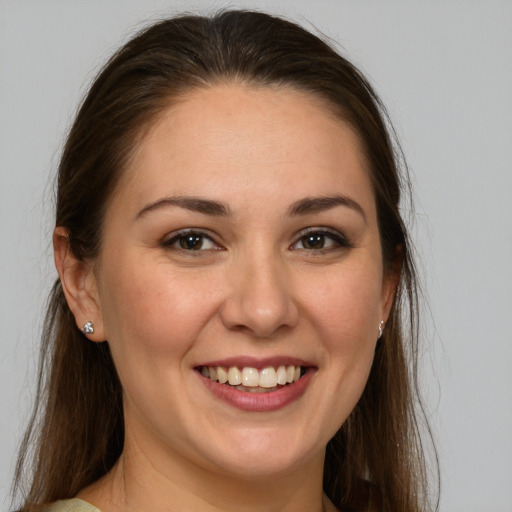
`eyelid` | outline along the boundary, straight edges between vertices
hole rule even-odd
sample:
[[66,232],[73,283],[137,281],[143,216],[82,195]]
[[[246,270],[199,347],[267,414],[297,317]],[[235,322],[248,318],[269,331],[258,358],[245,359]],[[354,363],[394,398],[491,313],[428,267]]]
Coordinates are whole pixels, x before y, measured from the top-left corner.
[[[186,253],[198,253],[208,251],[225,249],[219,242],[217,236],[208,230],[200,228],[184,228],[165,235],[159,244],[164,248],[171,249]],[[297,233],[293,242],[289,248],[293,250],[295,245],[304,237],[310,235],[322,235],[334,241],[336,245],[333,247],[329,247],[318,249],[302,249],[307,251],[320,253],[341,248],[348,248],[353,246],[347,236],[338,230],[323,226],[317,226],[303,229]],[[207,239],[217,247],[206,249],[200,249],[196,251],[191,251],[173,246],[180,238],[189,234],[198,235]]]
[[329,247],[315,250],[311,249],[303,249],[312,252],[319,252],[342,248],[348,248],[353,247],[353,245],[348,238],[348,237],[338,230],[322,226],[316,227],[309,227],[302,230],[296,235],[295,241],[291,245],[292,249],[303,237],[314,234],[319,235],[324,235],[332,239],[337,243],[337,247]]
[[[166,249],[172,249],[186,253],[191,253],[195,252],[197,253],[206,251],[211,250],[216,250],[223,249],[222,245],[218,241],[216,236],[207,230],[200,228],[184,228],[170,233],[166,235],[163,238],[160,243],[161,246]],[[181,237],[192,234],[198,235],[207,239],[211,241],[216,247],[213,249],[203,249],[195,251],[188,251],[184,249],[177,247],[172,247],[179,239]]]

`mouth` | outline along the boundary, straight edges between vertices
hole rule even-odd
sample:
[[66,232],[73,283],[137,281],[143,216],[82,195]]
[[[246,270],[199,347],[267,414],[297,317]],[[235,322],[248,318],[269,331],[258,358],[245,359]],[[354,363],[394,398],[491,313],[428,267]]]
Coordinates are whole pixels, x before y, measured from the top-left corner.
[[270,365],[260,369],[248,366],[241,367],[233,366],[228,367],[220,366],[202,366],[198,367],[198,371],[205,377],[214,382],[228,386],[243,392],[254,393],[266,393],[273,392],[297,382],[300,379],[307,373],[307,367],[296,365],[280,365],[276,367]]
[[205,386],[213,396],[238,409],[249,412],[270,412],[285,408],[302,397],[310,385],[318,368],[298,360],[273,361],[269,360],[258,360],[246,357],[241,360],[234,359],[207,363],[195,367],[194,370]]

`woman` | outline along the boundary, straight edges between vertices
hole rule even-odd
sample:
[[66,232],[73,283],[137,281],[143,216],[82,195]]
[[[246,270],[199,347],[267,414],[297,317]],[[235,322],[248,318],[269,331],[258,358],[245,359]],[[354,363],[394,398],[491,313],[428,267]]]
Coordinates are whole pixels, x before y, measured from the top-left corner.
[[41,368],[48,367],[47,381],[41,376],[38,402],[44,410],[35,412],[18,465],[18,486],[26,464],[29,443],[35,438],[33,479],[21,510],[30,511],[46,504],[51,511],[181,511],[209,510],[377,511],[409,512],[427,509],[425,467],[415,413],[416,295],[414,271],[407,234],[398,209],[403,182],[379,100],[360,72],[321,40],[292,23],[260,13],[231,11],[209,18],[188,16],[165,20],[143,31],[114,55],[93,84],[70,132],[59,169],[54,250],[59,277],[50,299]]

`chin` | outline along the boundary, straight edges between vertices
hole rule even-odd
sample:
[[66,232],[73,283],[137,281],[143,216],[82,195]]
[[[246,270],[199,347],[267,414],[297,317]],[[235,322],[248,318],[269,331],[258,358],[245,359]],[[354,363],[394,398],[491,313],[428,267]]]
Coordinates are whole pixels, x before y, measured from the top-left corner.
[[322,465],[326,446],[322,443],[312,444],[311,438],[299,436],[282,428],[276,432],[274,429],[262,427],[258,429],[249,429],[230,435],[224,449],[218,454],[210,454],[209,461],[225,472],[243,480],[266,479],[283,475],[298,470],[312,461],[321,461]]

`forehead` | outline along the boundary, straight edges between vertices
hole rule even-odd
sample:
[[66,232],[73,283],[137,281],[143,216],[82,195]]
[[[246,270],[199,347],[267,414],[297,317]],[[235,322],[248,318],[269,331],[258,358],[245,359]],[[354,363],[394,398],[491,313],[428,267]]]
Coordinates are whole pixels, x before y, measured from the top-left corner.
[[199,188],[202,193],[242,196],[246,192],[263,189],[276,197],[296,189],[298,194],[307,195],[329,194],[334,186],[372,195],[366,160],[358,137],[350,126],[331,111],[328,104],[312,94],[287,87],[258,87],[235,84],[224,84],[204,88],[185,94],[159,116],[140,140],[118,188],[136,195],[142,200],[151,200],[157,187],[160,194],[189,195]]

